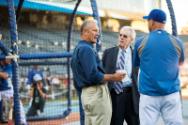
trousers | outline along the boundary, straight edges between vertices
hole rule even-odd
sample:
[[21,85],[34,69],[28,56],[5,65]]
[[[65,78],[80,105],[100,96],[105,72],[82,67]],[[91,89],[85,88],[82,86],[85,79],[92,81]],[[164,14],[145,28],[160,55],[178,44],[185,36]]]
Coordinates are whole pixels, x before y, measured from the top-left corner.
[[180,96],[179,92],[177,92],[164,96],[150,96],[141,94],[140,97],[139,113],[140,121],[140,125],[156,125],[157,122],[160,116],[161,116],[164,121],[165,125],[183,125],[183,122],[181,104]]
[[103,85],[97,85],[83,88],[82,91],[81,95],[82,103],[84,111],[85,117],[85,125],[110,125],[111,118],[112,114],[112,107],[111,100],[108,88],[106,84],[101,84]]

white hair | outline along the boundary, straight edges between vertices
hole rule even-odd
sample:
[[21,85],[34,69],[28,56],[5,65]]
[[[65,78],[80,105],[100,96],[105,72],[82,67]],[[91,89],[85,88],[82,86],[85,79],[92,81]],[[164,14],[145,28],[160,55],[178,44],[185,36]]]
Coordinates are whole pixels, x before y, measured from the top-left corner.
[[128,26],[124,26],[119,30],[122,31],[126,31],[127,35],[130,35],[128,36],[132,38],[132,41],[134,41],[136,37],[136,33],[134,29],[132,27]]

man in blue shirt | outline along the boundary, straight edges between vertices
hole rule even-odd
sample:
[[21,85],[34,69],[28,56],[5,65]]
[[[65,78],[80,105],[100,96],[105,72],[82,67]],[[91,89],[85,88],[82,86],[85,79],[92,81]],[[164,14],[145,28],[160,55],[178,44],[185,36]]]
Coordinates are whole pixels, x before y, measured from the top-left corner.
[[42,78],[42,82],[45,87],[46,84],[43,72],[38,66],[39,65],[34,65],[30,71],[28,73],[27,79],[28,77],[27,86],[29,90],[30,88],[30,86],[34,83],[34,79],[33,78],[36,74],[40,74]]
[[179,92],[180,90],[179,69],[179,65],[183,63],[184,59],[184,52],[182,42],[181,40],[171,35],[164,30],[165,22],[166,24],[166,13],[159,9],[155,9],[150,12],[150,15],[143,17],[148,20],[148,27],[150,32],[148,35],[137,40],[135,44],[134,61],[134,66],[139,67],[139,77],[138,84],[139,82],[140,100],[139,111],[140,121],[141,125],[155,125],[160,115],[161,115],[166,125],[182,125],[182,116],[180,96]]
[[107,85],[104,81],[120,81],[125,77],[125,73],[123,73],[105,74],[101,65],[101,62],[93,46],[95,44],[98,37],[99,30],[97,24],[94,20],[87,20],[82,24],[81,29],[81,39],[75,49],[72,58],[71,65],[73,73],[75,83],[75,87],[80,91],[83,109],[84,109],[85,119],[85,125],[110,125],[111,116],[112,112],[111,101]]
[[11,80],[12,72],[12,65],[8,64],[11,63],[7,60],[8,61],[3,60],[1,61],[0,62],[0,70],[1,68],[0,75],[0,94],[1,108],[0,106],[1,110],[1,120],[2,122],[7,120],[7,116],[8,112],[5,111],[7,110],[2,111],[4,110],[2,110],[4,106],[6,110],[8,106],[2,105],[6,103],[4,102],[8,102],[12,103],[10,104],[11,106],[13,102],[11,101],[14,101],[10,98],[13,98],[13,88]]
[[[14,91],[13,93],[12,77],[12,69],[11,60],[9,59],[4,59],[6,60],[1,60],[0,63],[0,69],[3,71],[0,71],[0,101],[8,102],[8,104],[11,108],[13,105],[13,95]],[[26,121],[25,114],[24,110],[23,105],[20,100],[20,105],[21,121],[21,125],[25,125],[27,124]],[[7,113],[9,116],[9,109],[8,108],[8,112],[3,113],[6,115]],[[8,106],[6,105],[2,105],[6,107]],[[1,111],[1,115],[3,114]]]

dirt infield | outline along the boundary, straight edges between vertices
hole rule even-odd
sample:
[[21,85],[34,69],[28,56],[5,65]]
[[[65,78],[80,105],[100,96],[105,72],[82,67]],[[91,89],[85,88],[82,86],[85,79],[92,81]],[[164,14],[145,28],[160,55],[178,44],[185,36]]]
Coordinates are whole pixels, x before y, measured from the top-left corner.
[[[71,113],[69,116],[64,119],[49,120],[41,121],[34,121],[27,123],[30,125],[62,125],[67,123],[76,122],[74,121],[79,121],[79,113]],[[0,125],[7,125],[7,123],[4,124],[0,123]]]

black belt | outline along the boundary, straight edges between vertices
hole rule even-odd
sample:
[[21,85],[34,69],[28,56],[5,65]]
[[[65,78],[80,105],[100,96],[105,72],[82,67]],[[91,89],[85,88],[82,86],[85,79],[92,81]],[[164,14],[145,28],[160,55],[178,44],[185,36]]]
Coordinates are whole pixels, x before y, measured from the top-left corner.
[[130,93],[132,91],[132,87],[124,87],[123,90],[123,92],[128,93]]
[[[128,93],[132,92],[132,87],[124,87],[123,89],[123,93]],[[111,92],[116,93],[114,89],[112,89]]]

